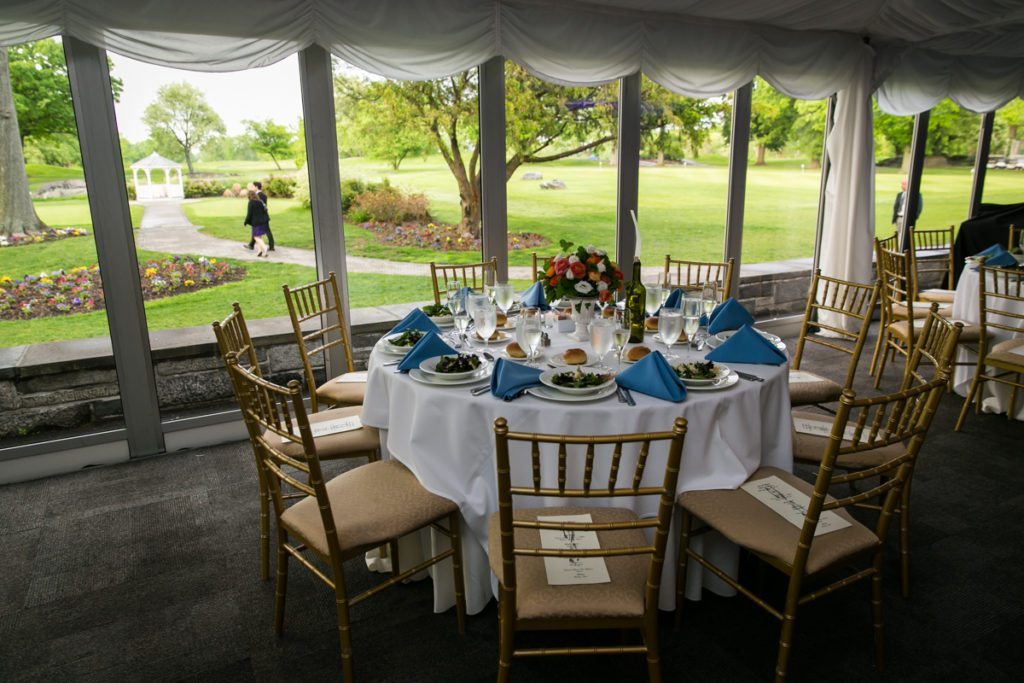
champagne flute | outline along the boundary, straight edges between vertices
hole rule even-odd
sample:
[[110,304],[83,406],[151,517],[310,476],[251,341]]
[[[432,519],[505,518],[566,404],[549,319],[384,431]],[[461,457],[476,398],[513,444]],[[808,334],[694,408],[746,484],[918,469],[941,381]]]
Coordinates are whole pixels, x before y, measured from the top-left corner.
[[613,344],[614,322],[610,320],[600,317],[592,320],[589,325],[590,339],[592,347],[595,353],[599,358],[603,369],[604,358],[610,350]]
[[466,332],[468,328],[470,320],[470,316],[468,310],[463,306],[459,306],[457,310],[453,312],[453,324],[458,337],[460,347],[464,344],[468,345],[468,341],[466,337]]
[[486,305],[475,308],[473,318],[477,333],[483,340],[486,352],[490,337],[496,331],[496,311],[494,307],[490,305]]
[[667,358],[674,361],[675,357],[672,353],[672,347],[679,338],[683,328],[683,315],[681,309],[663,309],[659,317],[659,332],[662,342],[666,344],[668,348],[668,353]]
[[695,346],[695,337],[700,325],[700,317],[702,309],[702,300],[694,297],[688,297],[683,299],[681,309],[682,314],[683,330],[691,346]]
[[702,310],[700,340],[698,344],[698,349],[702,348],[709,335],[708,328],[710,321],[710,316],[718,302],[718,286],[716,281],[710,281],[703,284],[701,290],[701,298]]
[[622,356],[624,348],[628,341],[630,332],[626,320],[626,316],[624,311],[616,311],[613,320],[614,324],[613,337],[613,343],[616,350],[619,370],[621,371],[622,365]]

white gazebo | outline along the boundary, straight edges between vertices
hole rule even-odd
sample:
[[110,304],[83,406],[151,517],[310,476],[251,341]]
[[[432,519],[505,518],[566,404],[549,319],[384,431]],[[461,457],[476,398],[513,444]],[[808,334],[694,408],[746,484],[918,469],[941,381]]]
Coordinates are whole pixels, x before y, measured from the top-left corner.
[[[162,156],[155,151],[148,156],[136,162],[131,165],[137,199],[178,198],[184,198],[183,183],[181,165]],[[153,185],[151,173],[155,170],[162,170],[164,174],[164,181],[162,185]],[[144,173],[146,181],[144,185],[139,183],[140,171]],[[177,184],[171,184],[172,171],[176,171]]]

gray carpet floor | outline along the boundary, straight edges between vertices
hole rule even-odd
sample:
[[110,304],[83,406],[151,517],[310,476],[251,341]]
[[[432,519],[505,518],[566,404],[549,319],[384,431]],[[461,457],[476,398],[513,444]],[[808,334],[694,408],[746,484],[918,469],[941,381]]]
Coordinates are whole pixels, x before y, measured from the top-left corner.
[[[256,482],[249,444],[236,443],[0,488],[0,681],[327,680],[341,677],[332,594],[298,566],[290,572],[285,636],[278,638],[272,631],[273,583],[259,581]],[[888,666],[883,674],[874,669],[868,585],[854,587],[804,608],[799,615],[791,674],[796,681],[1017,681],[1024,666],[1024,548],[1018,535],[1024,503],[1024,424],[993,415],[971,415],[962,433],[951,431],[962,399],[946,395],[914,476],[912,537],[912,598],[899,597],[895,552],[889,552],[885,596]],[[433,614],[429,581],[397,586],[352,609],[357,679],[365,681],[488,681],[496,677],[497,625],[495,605],[468,620],[467,635],[458,636],[453,612]],[[772,676],[778,631],[777,622],[746,599],[705,596],[701,602],[687,602],[683,629],[674,632],[670,613],[662,616],[663,673],[667,680],[764,681]],[[639,655],[517,661],[512,672],[519,681],[645,680],[645,668]],[[749,559],[740,572],[777,598],[784,585]],[[843,365],[814,352],[805,367],[839,378]],[[353,561],[346,576],[355,591],[375,582],[360,561]],[[888,372],[882,390],[895,388],[899,364]]]

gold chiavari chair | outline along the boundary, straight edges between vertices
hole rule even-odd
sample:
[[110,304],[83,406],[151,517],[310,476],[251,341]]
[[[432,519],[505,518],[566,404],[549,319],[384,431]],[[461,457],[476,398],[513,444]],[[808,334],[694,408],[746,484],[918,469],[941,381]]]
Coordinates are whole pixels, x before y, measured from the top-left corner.
[[724,262],[709,262],[672,259],[670,255],[666,255],[664,269],[664,281],[669,288],[682,288],[688,291],[693,290],[699,290],[703,284],[710,282],[715,283],[723,300],[731,295],[732,290],[734,263],[735,259],[731,258]]
[[[660,681],[658,630],[658,595],[686,426],[685,419],[676,418],[672,432],[590,437],[511,433],[504,417],[495,421],[499,509],[489,520],[488,542],[491,568],[499,580],[499,681],[509,680],[513,658],[531,656],[641,653],[646,657],[649,680]],[[514,640],[517,630],[568,630],[615,629],[639,629],[642,643],[633,645],[516,649]],[[545,558],[601,558],[606,566],[611,583],[568,585],[548,585]],[[513,498],[560,498],[573,499],[660,498],[657,519],[641,519],[631,508],[615,507],[513,507]],[[552,530],[564,535],[596,533],[598,549],[554,549],[542,547],[542,530]],[[512,485],[510,459],[526,455],[527,443],[533,479],[528,485]],[[647,467],[651,445],[667,441],[665,466]],[[543,517],[590,514],[592,522],[539,520]],[[624,446],[640,446],[632,472],[624,468],[633,453],[623,454]],[[595,454],[596,446],[615,446],[610,454]],[[557,471],[557,484],[542,477],[542,473]],[[643,484],[646,469],[658,483]],[[523,450],[510,457],[510,443]],[[653,529],[653,541],[649,541],[643,529]]]
[[[677,598],[677,621],[681,616],[688,560],[693,559],[782,622],[774,680],[785,681],[793,647],[795,618],[800,606],[852,584],[871,578],[875,653],[879,670],[884,667],[882,592],[883,553],[892,515],[925,437],[948,378],[942,374],[932,382],[886,396],[857,399],[852,391],[844,391],[813,485],[785,471],[773,468],[759,468],[746,482],[756,488],[769,486],[767,479],[774,476],[803,495],[804,515],[799,528],[743,489],[684,492],[678,499],[682,510]],[[786,598],[781,608],[767,602],[689,546],[692,537],[710,530],[717,531],[787,577]],[[836,474],[835,465],[842,453],[875,450],[896,444],[893,456],[866,470]],[[856,504],[881,498],[881,512],[873,529],[857,522],[846,509]],[[825,513],[833,513],[850,526],[815,536],[819,521]],[[878,483],[858,492],[840,495],[850,485],[877,479]],[[694,518],[704,521],[705,526],[692,532]],[[839,447],[849,428],[849,446]],[[839,572],[852,564],[852,573]]]
[[[901,392],[914,386],[925,385],[940,376],[950,377],[954,355],[964,324],[950,321],[937,314],[938,304],[933,302],[928,316],[919,332],[904,375]],[[852,448],[849,440],[844,437],[834,465],[836,469],[855,471],[870,469],[899,454],[903,444],[887,444],[875,450],[858,450]],[[909,536],[910,494],[913,470],[911,470],[902,489],[900,500],[894,511],[899,515],[899,537],[901,568],[901,591],[904,597],[909,597]],[[793,430],[793,455],[796,462],[819,466],[830,437]],[[818,422],[826,417],[815,413],[793,411],[794,425]],[[926,377],[920,366],[926,359],[934,369],[934,373]],[[876,510],[880,509],[877,504],[861,503],[860,506]]]
[[[246,424],[268,482],[277,523],[277,561],[274,627],[279,636],[283,631],[289,560],[294,559],[334,591],[344,679],[352,681],[353,671],[350,608],[365,599],[451,557],[452,562],[458,630],[464,634],[465,616],[464,580],[462,572],[459,508],[454,502],[426,491],[409,470],[396,460],[371,462],[325,481],[321,468],[318,443],[314,440],[298,382],[294,380],[285,388],[262,379],[238,365],[234,354],[228,354],[228,370],[240,399]],[[398,537],[429,527],[447,536],[452,547],[403,572],[395,570],[390,578],[357,595],[349,597],[342,563],[384,544],[396,545]],[[284,490],[296,490],[301,499],[286,508]]]
[[[227,366],[229,354],[233,354],[237,362],[244,358],[248,364],[247,370],[257,377],[262,377],[253,344],[240,305],[236,302],[230,315],[222,321],[212,323],[217,342],[219,353]],[[370,462],[379,460],[379,433],[375,428],[363,426],[356,430],[316,438],[320,459],[333,459],[366,457]],[[261,578],[266,581],[269,577],[269,517],[270,493],[262,468],[259,463],[258,446],[252,443],[256,466],[260,500],[260,556]],[[361,407],[350,407],[329,410],[314,415],[313,423],[361,415]],[[281,447],[289,451],[298,451],[294,445],[288,444]],[[241,408],[241,398],[232,382],[236,398]]]
[[1007,249],[1010,251],[1021,248],[1024,248],[1024,227],[1017,227],[1013,225],[1010,225],[1008,234]]
[[[1024,276],[1019,269],[982,266],[979,270],[979,306],[981,331],[976,369],[969,392],[964,402],[954,430],[959,431],[964,423],[971,403],[975,402],[975,412],[980,411],[982,400],[981,387],[986,381],[1013,387],[1007,417],[1014,419],[1018,390],[1024,387],[1022,376],[1024,370],[1024,332]],[[1011,338],[998,342],[989,349],[989,334],[993,329],[1011,334]],[[996,374],[987,374],[990,367]]]
[[497,260],[495,256],[490,259],[479,263],[463,264],[439,264],[431,261],[430,266],[434,299],[435,304],[440,305],[441,301],[441,292],[446,291],[447,283],[452,280],[458,280],[462,285],[477,291],[482,290],[485,284],[491,284],[496,282],[497,274]]
[[[933,301],[941,303],[952,304],[954,300],[955,290],[939,288],[921,288],[921,281],[932,275],[942,276],[948,287],[952,287],[954,280],[953,256],[954,226],[944,229],[923,230],[910,227],[910,238],[912,246],[910,250],[911,265],[914,278],[914,299],[920,301]],[[922,259],[923,254],[928,258]]]
[[876,244],[881,246],[884,249],[891,251],[899,251],[899,236],[897,232],[894,232],[891,236],[884,238],[876,238]]
[[[330,407],[341,406],[361,406],[365,396],[366,381],[339,381],[354,370],[349,332],[345,319],[335,273],[331,272],[326,279],[292,288],[287,285],[282,286],[296,342],[303,365],[305,378],[310,395],[312,413],[318,412],[322,404]],[[339,346],[344,350],[345,372],[324,382],[318,387],[311,357],[320,356],[326,361],[328,350]],[[302,328],[314,319],[319,323],[319,327],[305,333]]]
[[[879,291],[878,281],[869,285],[823,276],[817,268],[812,277],[803,321],[790,373],[789,386],[792,406],[820,405],[837,401],[844,390],[852,387]],[[850,355],[845,379],[842,385],[825,377],[804,371],[800,367],[806,342],[816,344]],[[812,333],[812,327],[832,334],[831,338]],[[821,321],[822,313],[832,314],[828,322]]]
[[911,293],[913,287],[908,254],[897,250],[884,248],[884,241],[876,238],[876,266],[878,270],[882,305],[879,332],[868,373],[875,375],[875,389],[879,385],[888,357],[899,353],[907,357],[914,344],[915,326],[923,325],[923,320],[915,320],[914,303]]
[[533,282],[537,282],[539,278],[538,274],[544,271],[545,273],[550,266],[553,257],[538,257],[537,253],[533,252],[531,255],[531,276]]

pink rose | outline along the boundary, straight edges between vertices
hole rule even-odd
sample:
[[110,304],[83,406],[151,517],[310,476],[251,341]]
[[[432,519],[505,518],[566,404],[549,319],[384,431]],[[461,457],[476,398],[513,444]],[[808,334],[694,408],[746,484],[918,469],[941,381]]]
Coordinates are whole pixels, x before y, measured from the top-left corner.
[[569,263],[567,259],[563,258],[557,260],[554,262],[555,274],[560,276],[564,274],[569,267]]
[[581,262],[577,261],[577,262],[570,265],[572,272],[576,279],[579,279],[584,277],[586,273],[586,266]]

